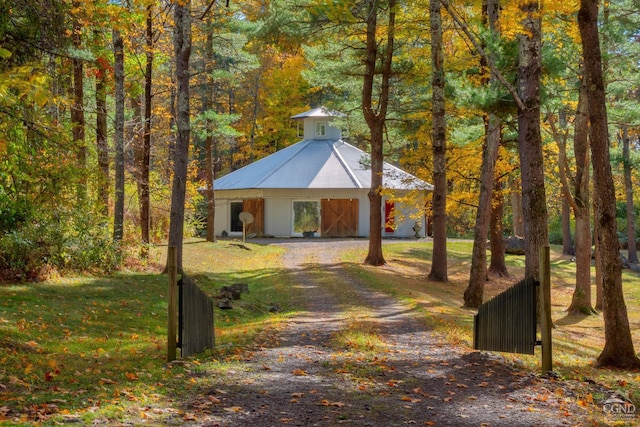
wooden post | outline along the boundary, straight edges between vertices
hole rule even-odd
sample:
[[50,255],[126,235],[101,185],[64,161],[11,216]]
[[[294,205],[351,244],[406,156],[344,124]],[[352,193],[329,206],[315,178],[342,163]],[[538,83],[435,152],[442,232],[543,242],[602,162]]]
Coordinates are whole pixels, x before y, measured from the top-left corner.
[[170,362],[176,360],[177,354],[177,325],[178,321],[177,316],[178,294],[177,277],[177,248],[172,246],[173,247],[168,247],[168,259],[167,263],[168,269],[168,316],[167,339],[167,361]]
[[552,327],[551,310],[550,283],[550,250],[549,246],[544,246],[540,248],[540,296],[539,301],[542,349],[542,373],[544,374],[553,370],[552,363],[552,338],[551,331]]

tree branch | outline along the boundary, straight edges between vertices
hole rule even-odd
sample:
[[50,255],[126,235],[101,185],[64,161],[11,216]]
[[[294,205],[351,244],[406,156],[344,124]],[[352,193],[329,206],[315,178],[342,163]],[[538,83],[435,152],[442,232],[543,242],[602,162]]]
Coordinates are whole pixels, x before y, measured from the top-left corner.
[[508,91],[511,95],[520,109],[525,110],[527,109],[524,103],[518,94],[516,88],[506,80],[504,76],[496,67],[491,58],[482,47],[480,43],[471,32],[468,27],[456,13],[451,8],[447,0],[440,0],[440,2],[447,12],[467,37],[477,51],[486,61],[489,68],[496,77]]

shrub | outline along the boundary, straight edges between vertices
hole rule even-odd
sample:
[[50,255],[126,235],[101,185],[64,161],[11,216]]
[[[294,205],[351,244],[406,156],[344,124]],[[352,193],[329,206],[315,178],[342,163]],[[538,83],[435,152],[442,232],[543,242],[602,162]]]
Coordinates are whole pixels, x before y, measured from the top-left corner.
[[89,215],[77,214],[72,216],[59,211],[55,218],[50,217],[27,222],[0,237],[0,278],[13,281],[29,281],[42,279],[42,273],[54,270],[59,272],[72,271],[110,272],[121,264],[120,250],[109,235],[109,227],[96,221]]

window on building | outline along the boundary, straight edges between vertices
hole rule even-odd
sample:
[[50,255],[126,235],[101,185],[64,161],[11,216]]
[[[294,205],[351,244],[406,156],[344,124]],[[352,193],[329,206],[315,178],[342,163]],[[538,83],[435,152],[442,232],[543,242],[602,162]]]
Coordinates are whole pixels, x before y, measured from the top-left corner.
[[294,234],[299,234],[310,237],[316,235],[320,229],[320,205],[319,201],[293,201],[294,219],[293,230]]
[[326,134],[326,122],[322,121],[323,122],[316,122],[316,136],[325,136]]

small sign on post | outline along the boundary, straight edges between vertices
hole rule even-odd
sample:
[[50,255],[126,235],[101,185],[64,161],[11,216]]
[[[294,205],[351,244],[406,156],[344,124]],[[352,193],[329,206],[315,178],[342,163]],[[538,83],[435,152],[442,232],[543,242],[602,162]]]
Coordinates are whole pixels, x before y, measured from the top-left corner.
[[168,247],[168,260],[167,264],[168,274],[168,315],[167,338],[167,363],[176,360],[177,356],[177,340],[178,318],[178,295],[177,272],[177,248],[172,246],[173,247]]
[[253,223],[254,219],[253,215],[251,213],[247,212],[242,212],[239,214],[239,218],[243,225],[243,239],[242,243],[244,247],[245,244],[246,232],[246,226],[252,223]]

